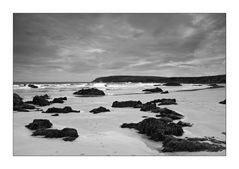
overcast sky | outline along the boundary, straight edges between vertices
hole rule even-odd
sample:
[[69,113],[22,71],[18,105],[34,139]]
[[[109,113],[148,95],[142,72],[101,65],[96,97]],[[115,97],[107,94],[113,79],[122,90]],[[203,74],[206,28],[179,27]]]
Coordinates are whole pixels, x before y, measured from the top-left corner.
[[95,78],[100,76],[117,75],[144,75],[167,76],[199,76],[208,75],[225,74],[225,43],[226,21],[225,14],[14,14],[13,19],[14,29],[13,33],[14,39],[13,43],[14,81],[91,81]]

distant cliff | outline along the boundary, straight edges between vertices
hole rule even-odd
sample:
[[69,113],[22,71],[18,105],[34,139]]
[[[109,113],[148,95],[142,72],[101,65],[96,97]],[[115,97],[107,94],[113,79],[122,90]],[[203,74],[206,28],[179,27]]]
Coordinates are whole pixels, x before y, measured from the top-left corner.
[[202,83],[200,84],[218,83],[226,83],[226,75],[218,75],[214,76],[210,76],[192,77],[167,77],[149,76],[113,76],[101,77],[97,78],[92,82],[136,82],[151,83],[149,82],[160,83],[174,82],[183,83],[193,83],[197,84]]

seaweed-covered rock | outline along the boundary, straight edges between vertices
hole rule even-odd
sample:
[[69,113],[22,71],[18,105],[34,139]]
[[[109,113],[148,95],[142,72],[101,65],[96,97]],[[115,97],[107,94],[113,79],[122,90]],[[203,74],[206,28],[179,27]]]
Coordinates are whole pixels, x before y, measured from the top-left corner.
[[147,93],[154,93],[163,92],[163,90],[161,88],[157,87],[156,88],[148,89],[141,90]]
[[159,104],[157,105],[176,105],[177,103],[176,104],[176,99],[161,99]]
[[226,99],[220,102],[218,103],[222,104],[226,104]]
[[63,108],[54,108],[56,107],[49,108],[44,112],[42,113],[65,113],[76,112],[80,112],[80,109],[79,111],[77,110],[73,110],[70,106],[66,106]]
[[35,130],[49,128],[53,127],[52,126],[52,124],[49,120],[45,119],[34,119],[32,123],[30,123],[24,127],[27,127],[28,129]]
[[147,118],[138,123],[125,123],[121,125],[121,128],[133,128],[139,131],[139,133],[144,134],[148,136],[153,140],[156,141],[163,141],[166,135],[171,135],[180,136],[182,135],[184,131],[183,131],[182,127],[174,123],[167,123],[164,121],[159,119],[153,118]]
[[174,120],[177,120],[183,118],[183,115],[180,114],[174,111],[167,108],[163,108],[157,107],[157,108],[152,110],[152,112],[156,113],[160,113],[160,115],[156,115],[156,117],[168,117]]
[[40,106],[45,106],[50,105],[50,102],[47,100],[45,96],[34,96],[33,100],[32,101],[33,104]]
[[225,148],[224,146],[217,144],[213,144],[205,142],[195,141],[190,140],[186,139],[181,139],[170,136],[168,136],[164,139],[163,144],[163,152],[180,152],[184,151],[189,152],[204,151],[215,152],[224,150]]
[[33,88],[37,88],[39,87],[33,84],[28,84],[28,87]]
[[103,112],[108,112],[111,110],[104,108],[106,107],[100,107],[102,106],[99,107],[94,109],[90,111],[91,113],[95,114]]
[[61,130],[55,129],[41,129],[37,130],[34,132],[33,132],[32,136],[44,136],[46,138],[63,138],[64,141],[71,141],[75,140],[78,136],[78,133],[76,129],[72,128],[65,128]]
[[169,82],[162,85],[166,86],[183,86],[179,83],[175,82]]
[[112,107],[116,107],[120,108],[127,107],[139,108],[142,104],[142,102],[140,101],[135,101],[129,100],[131,101],[120,101],[122,102],[117,101],[113,102]]
[[180,121],[176,124],[183,126],[181,127],[192,127],[192,124],[190,123],[188,123]]
[[105,94],[103,91],[95,88],[84,88],[82,89],[77,91],[72,94],[74,94],[80,96],[104,96]]

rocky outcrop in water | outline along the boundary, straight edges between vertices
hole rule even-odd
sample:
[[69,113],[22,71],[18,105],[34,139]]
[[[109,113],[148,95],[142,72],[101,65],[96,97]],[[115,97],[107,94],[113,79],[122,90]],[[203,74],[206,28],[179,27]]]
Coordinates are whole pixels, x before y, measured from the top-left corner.
[[73,110],[70,106],[66,106],[63,108],[57,108],[55,107],[49,108],[44,112],[41,113],[66,113],[75,112],[79,113],[81,111],[79,110]]
[[117,101],[113,102],[112,107],[124,108],[125,107],[139,108],[142,104],[142,102],[140,101],[135,101],[129,100],[131,101]]
[[95,88],[84,88],[82,89],[77,91],[72,94],[74,94],[80,96],[104,96],[105,94],[103,91]]
[[96,114],[103,112],[110,112],[110,110],[105,108],[106,107],[100,107],[102,106],[99,107],[94,109],[90,111],[91,113]]
[[157,87],[156,88],[148,89],[141,90],[144,91],[146,93],[156,93],[163,92],[163,90],[161,88]]
[[33,120],[33,122],[28,124],[29,125],[24,126],[31,130],[35,130],[42,129],[51,128],[52,126],[52,124],[49,120],[45,119],[37,119]]
[[28,87],[33,88],[37,88],[39,87],[33,84],[28,84]]

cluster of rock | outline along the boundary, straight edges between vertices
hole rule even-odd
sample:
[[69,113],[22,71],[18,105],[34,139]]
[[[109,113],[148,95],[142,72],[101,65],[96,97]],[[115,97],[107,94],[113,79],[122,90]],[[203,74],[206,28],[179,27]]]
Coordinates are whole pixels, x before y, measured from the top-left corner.
[[47,106],[54,103],[64,103],[64,100],[67,100],[67,97],[63,97],[55,98],[51,101],[47,100],[51,98],[46,94],[44,95],[39,96],[37,95],[33,97],[32,101],[27,101],[27,103],[29,103],[40,106]]
[[29,104],[25,102],[23,102],[23,98],[21,98],[18,94],[14,93],[13,94],[13,110],[16,111],[28,112],[29,110],[26,109],[35,109],[35,106]]
[[95,88],[84,88],[82,89],[77,91],[73,93],[74,95],[81,96],[89,97],[94,96],[104,96],[105,94],[103,91]]
[[78,136],[78,133],[76,129],[72,128],[63,128],[62,130],[56,129],[49,129],[52,127],[52,123],[49,120],[45,119],[34,119],[32,123],[29,123],[29,124],[24,127],[26,127],[31,130],[35,130],[32,134],[32,136],[43,136],[46,138],[63,138],[64,141],[71,141],[75,140]]
[[[184,132],[183,129],[184,126],[190,126],[190,124],[181,122],[175,123],[171,121],[166,119],[147,118],[137,123],[123,123],[120,128],[128,128],[133,129],[131,128],[138,130],[140,134],[144,134],[146,135],[151,139],[155,141],[162,141],[163,145],[163,147],[162,151],[165,152],[172,152],[187,151],[191,152],[198,151],[221,151],[225,149],[226,148],[220,144],[225,144],[225,142],[223,142],[214,138],[196,138],[198,139],[192,138],[178,138],[174,136],[182,136]],[[212,143],[208,143],[209,140]]]
[[100,107],[93,109],[90,111],[91,113],[96,114],[103,112],[110,112],[110,110],[105,108],[105,107],[100,106]]
[[141,90],[144,92],[148,94],[149,93],[157,93],[166,94],[170,92],[166,91],[163,91],[161,88],[157,87],[155,88],[147,89]]
[[140,108],[140,111],[151,111],[152,113],[156,113],[156,118],[151,118],[147,117],[141,121],[137,123],[123,123],[120,128],[127,128],[134,129],[138,130],[140,134],[145,134],[151,139],[155,141],[162,141],[163,145],[162,151],[165,152],[190,151],[188,152],[199,151],[222,151],[226,147],[220,144],[225,144],[225,142],[211,138],[206,137],[204,138],[177,138],[178,136],[182,136],[184,132],[183,127],[191,127],[192,125],[191,123],[187,123],[182,121],[179,121],[176,123],[172,121],[177,120],[181,120],[184,116],[172,110],[165,108],[157,107],[157,105],[163,105],[176,104],[176,99],[157,99],[143,104],[139,101],[125,101],[121,102],[115,101],[112,105],[112,107],[125,107]]

